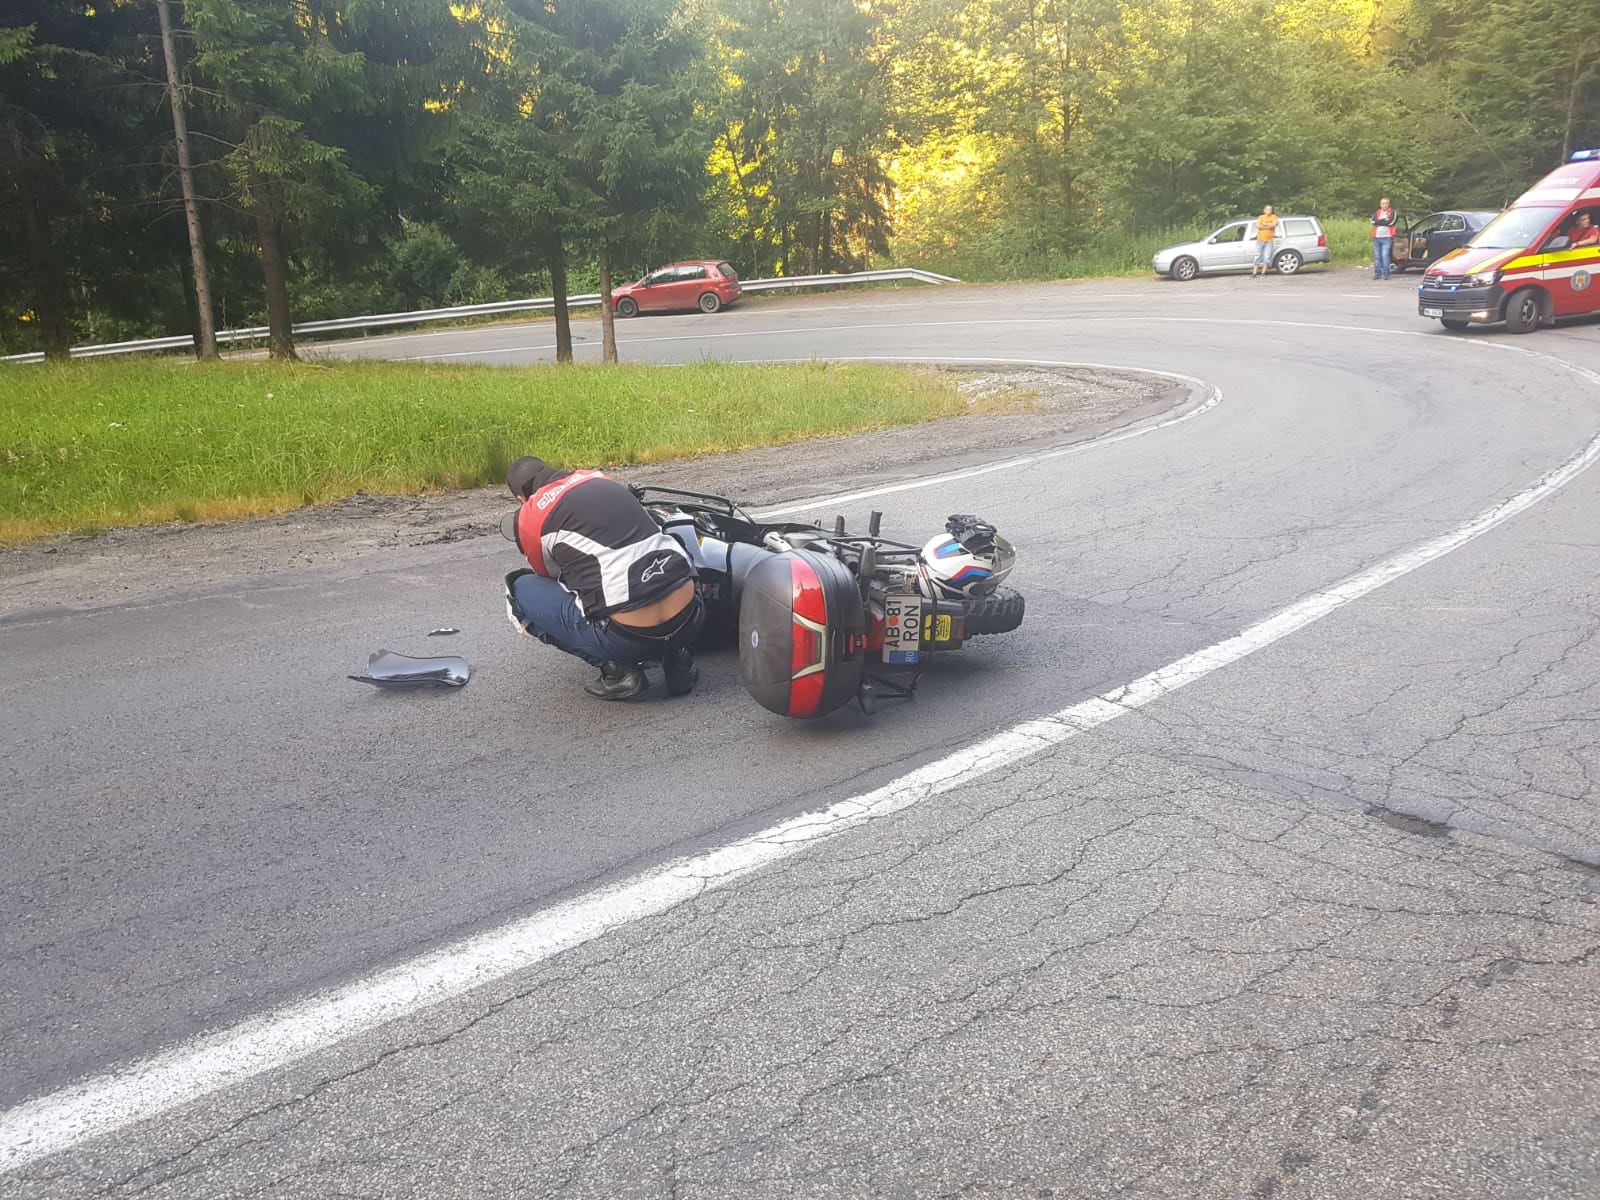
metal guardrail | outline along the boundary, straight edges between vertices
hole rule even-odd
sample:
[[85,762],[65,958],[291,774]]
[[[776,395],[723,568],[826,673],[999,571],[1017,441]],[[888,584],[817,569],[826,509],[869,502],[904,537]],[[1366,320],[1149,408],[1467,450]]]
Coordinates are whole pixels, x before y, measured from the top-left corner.
[[[554,299],[548,297],[297,323],[291,327],[296,337],[408,324],[419,324],[506,313],[549,310],[555,307]],[[912,268],[899,268],[843,274],[817,275],[740,281],[743,292],[759,292],[877,282],[911,281],[935,285],[961,282],[956,278]],[[173,350],[193,350],[195,346],[193,335],[176,336],[74,347],[69,351],[73,358],[81,358]],[[217,332],[217,342],[227,345],[268,338],[269,327],[260,326]],[[602,297],[597,293],[567,297],[568,307],[597,307]],[[45,360],[41,352],[0,357],[0,362],[35,363]]]

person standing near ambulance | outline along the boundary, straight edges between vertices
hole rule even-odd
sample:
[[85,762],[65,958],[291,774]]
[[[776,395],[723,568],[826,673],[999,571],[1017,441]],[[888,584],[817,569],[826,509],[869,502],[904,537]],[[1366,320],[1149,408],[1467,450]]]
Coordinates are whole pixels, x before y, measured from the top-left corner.
[[1266,274],[1271,266],[1278,222],[1273,206],[1264,204],[1263,210],[1256,220],[1256,255],[1252,270],[1252,277]]
[[695,572],[681,542],[663,532],[631,491],[596,470],[571,471],[557,468],[536,457],[520,457],[505,476],[511,492],[523,502],[516,516],[516,543],[531,567],[507,575],[505,585],[508,613],[516,628],[600,668],[600,676],[584,688],[591,695],[604,700],[626,700],[646,689],[645,665],[661,663],[670,695],[687,695],[699,680],[691,649],[705,617]]
[[1392,275],[1393,257],[1393,241],[1397,219],[1388,197],[1382,197],[1372,217],[1373,278],[1383,280],[1390,279]]

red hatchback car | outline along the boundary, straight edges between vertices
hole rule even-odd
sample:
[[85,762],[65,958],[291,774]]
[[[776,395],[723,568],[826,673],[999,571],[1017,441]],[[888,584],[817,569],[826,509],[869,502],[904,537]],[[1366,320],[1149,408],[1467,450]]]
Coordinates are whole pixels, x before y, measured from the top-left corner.
[[691,310],[696,308],[706,313],[714,313],[741,297],[741,288],[735,269],[727,262],[706,260],[674,263],[660,267],[636,283],[615,288],[612,293],[613,310],[622,317],[632,317],[643,311]]

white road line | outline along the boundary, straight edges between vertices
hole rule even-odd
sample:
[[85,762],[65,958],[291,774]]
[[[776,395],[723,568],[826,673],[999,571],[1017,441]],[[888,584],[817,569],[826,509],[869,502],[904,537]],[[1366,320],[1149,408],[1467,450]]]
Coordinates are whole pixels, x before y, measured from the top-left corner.
[[[793,335],[871,330],[895,330],[949,326],[988,325],[1057,324],[1057,319],[1027,318],[1014,320],[962,320],[818,326],[795,326],[778,329],[765,329],[629,338],[619,343],[619,347],[664,342],[721,340],[732,338]],[[551,343],[400,357],[391,361],[436,361],[492,355],[554,350],[556,345]],[[574,349],[600,349],[599,343],[575,343]]]
[[[942,328],[946,327],[1056,325],[1066,322],[1082,323],[1129,322],[1128,316],[1083,317],[1064,313],[1054,318],[955,319],[951,320],[818,326],[796,326],[781,328],[633,338],[619,344],[623,346],[666,342],[719,340],[734,338],[793,336],[811,334]],[[1416,336],[1437,336],[1436,331],[1383,329],[1315,322],[1264,320],[1246,322],[1263,326],[1281,326]],[[435,361],[503,354],[553,350],[554,344],[521,346],[402,357],[390,361]],[[1240,323],[1239,318],[1137,316],[1130,320],[1154,323]],[[598,343],[578,344],[574,349],[597,349]],[[818,355],[819,360],[833,360],[832,356]]]
[[[553,318],[371,335],[334,341],[308,343],[307,352],[331,351],[436,338],[478,334],[512,333],[528,329],[552,329]],[[1146,291],[1075,294],[1102,281],[1090,278],[1025,282],[1014,286],[1028,288],[1058,289],[1058,294],[1045,297],[1047,304],[1097,304],[1107,300],[1147,300],[1152,293]],[[892,302],[878,303],[868,300],[829,304],[827,296],[801,295],[779,298],[799,303],[775,307],[770,314],[785,311],[798,315],[814,312],[927,310],[927,302]],[[979,295],[957,300],[949,294],[951,287],[975,290],[998,285],[976,283],[947,286],[936,301],[939,307],[994,307],[996,300]],[[1216,292],[1193,289],[1180,294],[1166,293],[1163,301],[1214,302]],[[1304,291],[1293,288],[1258,289],[1247,288],[1249,296],[1304,296]],[[573,326],[599,324],[599,313],[587,307],[576,311],[572,319]],[[1382,292],[1334,294],[1346,298],[1377,298]],[[388,361],[410,361],[437,356],[417,355]],[[516,349],[554,349],[553,345],[540,347],[522,347]],[[1149,276],[1149,282],[1165,286],[1157,277]],[[686,311],[684,317],[700,315]],[[1220,277],[1242,279],[1243,275]]]
[[[541,321],[518,321],[495,324],[387,334],[307,344],[308,352],[345,349],[433,338],[479,334],[512,333],[528,329],[551,329],[554,323],[548,318]],[[839,304],[827,303],[824,297],[802,296],[792,298],[802,302],[785,308],[780,305],[764,315],[774,315],[785,310],[798,316],[810,312],[831,313],[862,310],[877,311],[910,310],[926,311],[928,305],[923,302],[889,303],[855,302]],[[1148,293],[1097,293],[1080,296],[1067,294],[1047,298],[1050,304],[1097,304],[1105,300],[1146,299]],[[994,307],[997,302],[989,298],[953,299],[942,293],[937,302],[941,308],[958,307]],[[573,318],[573,324],[598,324],[599,316],[583,310]],[[1210,294],[1196,292],[1188,295],[1166,297],[1172,300],[1210,300]],[[1292,295],[1297,293],[1281,291],[1252,291],[1256,295]],[[687,318],[699,314],[683,313]],[[1046,282],[1036,286],[1053,286]]]
[[[1600,458],[1600,433],[1577,453],[1522,490],[1452,530],[1292,603],[1234,636],[1188,655],[1119,688],[984,739],[861,796],[789,820],[717,850],[672,862],[320,996],[313,997],[125,1068],[20,1105],[0,1115],[0,1173],[12,1170],[292,1063],[389,1022],[523,970],[639,919],[653,916],[851,830],[981,777],[1145,706],[1254,653],[1471,541],[1559,491]],[[1551,361],[1600,388],[1600,374],[1534,351],[1520,351]]]
[[[849,356],[828,358],[831,362],[860,361],[915,363],[1018,365],[1131,371],[1180,381],[1195,387],[1205,398],[1197,406],[1167,419],[1108,434],[1068,446],[1020,456],[886,486],[758,510],[750,514],[762,519],[828,506],[833,506],[938,485],[1073,455],[1142,436],[1195,418],[1221,404],[1222,390],[1195,377],[1173,372],[1087,362],[995,357],[973,357]],[[777,363],[811,361],[802,359],[758,360]]]
[[[543,320],[523,320],[475,326],[462,326],[431,330],[386,334],[307,344],[310,350],[328,350],[425,339],[477,334],[513,333],[529,329],[553,330],[553,319],[548,317]],[[792,306],[787,311],[799,313],[809,311],[833,312],[866,309],[878,311],[910,309],[927,309],[925,304],[899,303],[874,304],[869,302],[840,304],[822,303]],[[977,299],[955,300],[945,298],[940,301],[941,307],[962,306],[992,306],[994,301]],[[572,325],[599,325],[599,313],[583,310],[572,317]],[[1113,294],[1106,298],[1131,298],[1133,294]],[[1073,302],[1088,303],[1100,299],[1087,297]],[[683,317],[700,317],[696,312],[684,312]],[[802,296],[795,298],[802,300],[823,298]]]
[[[510,333],[533,328],[552,329],[552,318],[386,334],[307,344],[308,352],[335,350],[433,338],[478,334]],[[1073,294],[1100,281],[1092,278],[1077,280],[1043,280],[1014,286],[1065,289],[1044,299],[1050,304],[1097,304],[1107,300],[1148,300],[1150,291]],[[927,310],[927,302],[888,302],[856,301],[838,304],[828,303],[825,296],[800,295],[780,298],[800,302],[784,308],[780,305],[773,312],[786,311],[799,315],[812,312]],[[949,294],[950,287],[985,288],[996,284],[946,285],[936,302],[941,307],[995,307],[996,300],[985,297],[954,299]],[[1179,294],[1165,293],[1163,301],[1213,302],[1217,293],[1196,289]],[[1293,288],[1249,289],[1248,294],[1258,296],[1300,296],[1306,293]],[[574,325],[599,323],[599,312],[586,308],[577,310],[572,319]],[[1347,298],[1374,298],[1382,293],[1338,294]],[[406,361],[435,356],[422,355],[389,360]],[[1150,283],[1165,285],[1152,274]],[[687,317],[699,315],[687,311],[681,315]]]

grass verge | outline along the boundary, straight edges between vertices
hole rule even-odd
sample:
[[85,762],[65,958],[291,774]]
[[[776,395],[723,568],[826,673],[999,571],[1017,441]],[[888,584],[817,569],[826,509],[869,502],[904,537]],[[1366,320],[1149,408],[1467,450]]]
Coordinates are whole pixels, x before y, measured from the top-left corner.
[[0,546],[55,533],[176,520],[222,519],[280,511],[363,493],[405,494],[498,482],[511,458],[533,452],[561,465],[628,464],[862,431],[952,415],[964,409],[953,383],[930,372],[867,364],[754,366],[516,368],[376,363],[307,364],[235,363],[212,365],[165,359],[0,368]]

